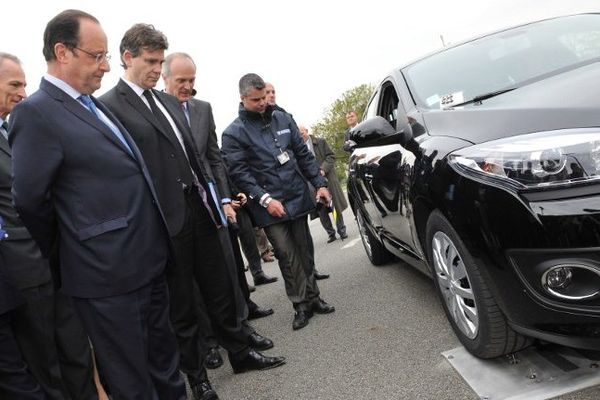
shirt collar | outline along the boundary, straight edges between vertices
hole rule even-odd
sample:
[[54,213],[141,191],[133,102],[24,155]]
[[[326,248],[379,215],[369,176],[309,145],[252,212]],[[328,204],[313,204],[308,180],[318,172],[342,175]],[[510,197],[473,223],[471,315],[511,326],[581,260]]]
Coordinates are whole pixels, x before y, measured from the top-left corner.
[[[127,84],[127,85],[131,87],[131,88],[139,97],[143,96],[143,94],[146,89],[145,89],[134,83],[130,81],[123,77],[120,78]],[[153,92],[149,89],[151,93]]]
[[81,93],[64,81],[54,76],[49,74],[45,74],[43,78],[56,86],[63,91],[68,95],[74,99],[77,100],[82,93]]

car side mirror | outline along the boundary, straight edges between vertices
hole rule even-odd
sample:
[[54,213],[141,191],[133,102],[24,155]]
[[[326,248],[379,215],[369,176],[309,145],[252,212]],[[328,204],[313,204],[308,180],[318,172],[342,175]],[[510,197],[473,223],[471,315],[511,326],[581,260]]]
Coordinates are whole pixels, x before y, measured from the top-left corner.
[[375,116],[355,126],[350,132],[350,139],[356,143],[356,147],[366,147],[390,144],[400,144],[404,146],[412,141],[413,137],[411,125],[406,117],[401,124],[399,119],[398,122],[400,125],[398,130],[394,129],[392,125],[384,118],[380,116]]
[[396,133],[394,129],[386,119],[380,116],[376,116],[366,120],[355,126],[350,132],[349,138],[356,143],[356,147],[360,147],[379,140],[385,137],[393,136]]

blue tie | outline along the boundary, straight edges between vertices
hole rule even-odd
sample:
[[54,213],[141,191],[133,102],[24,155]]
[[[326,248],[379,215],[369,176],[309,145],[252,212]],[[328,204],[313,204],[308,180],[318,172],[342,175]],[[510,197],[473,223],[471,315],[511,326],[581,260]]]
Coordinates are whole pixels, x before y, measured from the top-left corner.
[[112,126],[111,124],[107,124],[99,115],[98,110],[96,106],[92,100],[89,95],[81,95],[78,99],[87,107],[89,111],[108,127],[123,144],[126,147],[130,154],[133,154],[132,150],[122,134],[117,128]]

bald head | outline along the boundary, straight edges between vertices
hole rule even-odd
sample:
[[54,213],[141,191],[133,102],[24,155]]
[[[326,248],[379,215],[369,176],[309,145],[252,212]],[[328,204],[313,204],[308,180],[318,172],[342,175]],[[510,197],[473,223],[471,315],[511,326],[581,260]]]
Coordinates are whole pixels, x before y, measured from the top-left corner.
[[196,73],[196,67],[192,58],[187,53],[173,53],[166,57],[162,69],[162,75],[165,85],[165,91],[170,94],[176,97],[180,103],[188,101],[193,95]]
[[309,138],[309,133],[308,129],[304,126],[303,125],[299,125],[298,127],[301,135],[304,141],[306,142]]
[[266,102],[270,105],[275,105],[276,103],[276,96],[275,89],[272,83],[267,82],[265,83],[266,97]]

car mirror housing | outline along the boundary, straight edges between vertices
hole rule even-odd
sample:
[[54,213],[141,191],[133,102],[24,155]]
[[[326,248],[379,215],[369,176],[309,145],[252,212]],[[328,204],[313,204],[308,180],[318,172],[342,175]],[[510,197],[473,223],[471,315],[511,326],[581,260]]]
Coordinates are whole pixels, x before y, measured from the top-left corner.
[[350,139],[356,143],[356,147],[366,147],[390,144],[397,144],[406,145],[412,138],[412,130],[408,121],[402,125],[402,129],[398,131],[384,118],[380,116],[375,116],[356,125],[350,132]]

